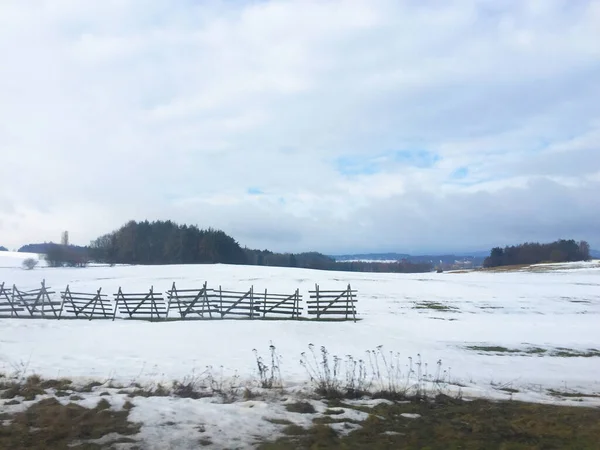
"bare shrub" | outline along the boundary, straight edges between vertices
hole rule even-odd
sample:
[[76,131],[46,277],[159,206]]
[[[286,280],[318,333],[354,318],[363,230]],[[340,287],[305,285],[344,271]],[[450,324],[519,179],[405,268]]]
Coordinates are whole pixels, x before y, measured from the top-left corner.
[[35,268],[37,265],[39,261],[33,258],[26,258],[22,263],[22,267],[27,270],[31,270]]

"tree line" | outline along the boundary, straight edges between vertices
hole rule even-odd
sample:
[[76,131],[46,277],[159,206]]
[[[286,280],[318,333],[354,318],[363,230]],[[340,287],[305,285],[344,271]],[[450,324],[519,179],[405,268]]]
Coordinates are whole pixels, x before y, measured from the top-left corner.
[[191,264],[214,263],[285,267],[364,272],[425,272],[433,270],[431,264],[427,263],[414,264],[409,262],[387,263],[337,262],[332,258],[317,252],[295,253],[278,253],[267,250],[258,250],[241,247],[237,241],[222,231],[213,229],[200,229],[196,226],[180,225],[170,221],[131,221],[120,228],[93,241],[89,248],[89,258],[98,262],[112,264]]
[[545,244],[535,243],[525,243],[514,246],[508,246],[504,248],[496,247],[491,250],[490,254],[484,261],[483,266],[487,268],[510,265],[520,265],[535,264],[547,262],[565,262],[590,260],[590,245],[585,241],[565,240],[561,239],[554,242]]

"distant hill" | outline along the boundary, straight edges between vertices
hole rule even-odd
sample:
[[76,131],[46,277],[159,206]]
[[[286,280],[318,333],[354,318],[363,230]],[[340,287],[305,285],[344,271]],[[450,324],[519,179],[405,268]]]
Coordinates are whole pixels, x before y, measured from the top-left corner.
[[[25,245],[18,249],[18,252],[24,253],[28,253],[47,254],[49,250],[57,246],[57,244],[53,243],[34,243]],[[88,254],[88,248],[80,246],[70,245],[66,247],[75,253],[82,254]]]
[[466,254],[443,254],[421,255],[414,255],[395,253],[378,253],[356,254],[340,255],[332,256],[337,262],[350,261],[406,261],[412,263],[430,263],[434,265],[453,265],[458,262],[465,263],[467,262],[474,267],[481,266],[485,257],[489,255],[489,252],[476,252],[472,255]]
[[0,246],[0,251],[8,251],[8,249],[6,247],[2,246]]
[[411,256],[407,254],[391,253],[369,253],[367,254],[357,254],[341,255],[331,256],[337,261],[349,261],[353,260],[370,261],[398,261],[409,257]]
[[598,250],[590,250],[590,256],[595,259],[600,259],[600,251]]

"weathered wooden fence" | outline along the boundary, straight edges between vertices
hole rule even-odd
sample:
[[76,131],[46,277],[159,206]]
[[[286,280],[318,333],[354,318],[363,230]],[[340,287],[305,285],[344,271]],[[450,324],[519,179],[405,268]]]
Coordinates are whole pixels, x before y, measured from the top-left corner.
[[346,320],[353,319],[356,323],[356,312],[355,303],[357,302],[356,295],[357,290],[352,290],[349,284],[346,290],[320,290],[318,283],[313,291],[309,291],[310,300],[307,301],[309,315],[316,315],[317,319],[321,319],[321,316],[328,316],[332,318],[342,318]]
[[89,293],[71,292],[68,285],[65,291],[61,292],[61,297],[63,301],[59,316],[60,319],[64,312],[75,315],[76,318],[82,317],[91,320],[94,318],[101,318],[108,319],[113,318],[114,312],[113,305],[106,294],[102,294],[100,289],[95,293]]
[[30,317],[39,317],[44,318],[48,317],[59,318],[60,309],[62,305],[62,301],[52,300],[51,296],[56,293],[47,289],[44,279],[41,284],[41,288],[28,291],[21,291],[14,286],[13,287],[13,303],[17,302],[19,304],[25,307]]
[[162,294],[154,292],[152,286],[148,293],[123,293],[121,287],[115,297],[115,307],[113,319],[115,319],[117,311],[131,319],[143,319],[153,321],[167,318],[167,307],[164,301]]
[[19,313],[25,312],[25,308],[17,303],[15,304],[12,290],[6,289],[4,281],[0,286],[0,317],[19,317]]
[[[205,281],[202,288],[190,289],[178,289],[174,283],[166,293],[166,301],[162,293],[154,291],[152,286],[148,292],[138,293],[125,293],[120,286],[113,299],[99,289],[95,293],[73,292],[68,285],[65,290],[60,292],[60,301],[53,299],[54,291],[49,290],[42,280],[41,288],[23,292],[13,285],[12,289],[7,289],[4,283],[0,284],[0,318],[39,318],[112,319],[121,318],[155,321],[168,320],[219,319],[233,318],[242,319],[309,319],[302,316],[302,296],[297,288],[293,293],[272,293],[267,290],[256,292],[253,287],[246,291],[223,290],[221,286],[217,289],[210,289]],[[317,284],[315,291],[309,291],[310,299],[306,302],[308,316],[316,315],[316,320],[325,320],[331,318],[338,320],[356,320],[356,291],[351,289],[350,284],[344,291],[322,291]]]
[[299,318],[301,314],[302,309],[300,305],[301,296],[298,289],[291,295],[285,294],[280,294],[268,293],[266,289],[263,296],[262,293],[255,301],[256,309],[258,312],[263,314],[263,318],[267,318],[267,314],[272,314],[280,316],[291,316],[291,318]]
[[182,320],[194,318],[213,318],[213,314],[218,315],[220,314],[214,294],[214,290],[207,288],[206,281],[201,289],[177,289],[174,282],[171,288],[167,293],[168,304],[167,307],[167,314],[174,309]]

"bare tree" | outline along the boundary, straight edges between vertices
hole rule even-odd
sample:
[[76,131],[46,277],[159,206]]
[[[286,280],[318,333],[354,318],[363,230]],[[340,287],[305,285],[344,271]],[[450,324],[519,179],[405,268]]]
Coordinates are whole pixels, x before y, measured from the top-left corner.
[[35,267],[36,267],[39,261],[33,258],[27,258],[22,262],[22,266],[24,269],[31,270]]
[[580,243],[579,241],[579,250],[581,258],[585,260],[589,260],[591,259],[590,252],[590,247],[589,243],[585,241],[581,241]]

